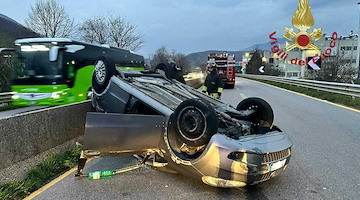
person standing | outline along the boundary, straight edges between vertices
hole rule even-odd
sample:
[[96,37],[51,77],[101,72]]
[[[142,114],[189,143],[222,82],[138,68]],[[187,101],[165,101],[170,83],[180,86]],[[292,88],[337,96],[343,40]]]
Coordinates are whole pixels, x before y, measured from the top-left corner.
[[216,64],[214,63],[212,63],[208,68],[209,73],[206,78],[202,89],[202,92],[206,93],[211,96],[217,99],[220,99],[223,89],[223,83],[221,78],[220,75],[217,74]]

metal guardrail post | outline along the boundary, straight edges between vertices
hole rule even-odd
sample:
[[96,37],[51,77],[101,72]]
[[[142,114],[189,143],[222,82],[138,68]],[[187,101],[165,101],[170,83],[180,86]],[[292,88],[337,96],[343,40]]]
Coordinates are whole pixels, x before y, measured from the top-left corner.
[[4,93],[0,93],[0,106],[3,104],[10,103],[12,100],[12,95],[15,93],[11,92],[6,92]]

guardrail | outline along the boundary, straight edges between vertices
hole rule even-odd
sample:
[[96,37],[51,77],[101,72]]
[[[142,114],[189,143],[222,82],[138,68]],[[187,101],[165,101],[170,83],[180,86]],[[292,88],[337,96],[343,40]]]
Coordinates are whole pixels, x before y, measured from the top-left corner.
[[0,105],[6,103],[10,103],[12,99],[11,98],[14,93],[12,92],[6,92],[4,93],[0,93]]
[[332,82],[318,81],[311,80],[297,79],[280,77],[263,75],[238,74],[237,75],[237,76],[247,78],[249,78],[261,80],[266,80],[281,83],[298,86],[308,88],[324,91],[356,97],[360,97],[360,85],[356,84],[336,83]]

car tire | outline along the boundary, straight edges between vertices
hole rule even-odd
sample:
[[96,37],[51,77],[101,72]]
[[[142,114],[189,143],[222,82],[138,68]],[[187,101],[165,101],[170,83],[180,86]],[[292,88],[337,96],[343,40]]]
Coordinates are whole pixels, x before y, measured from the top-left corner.
[[102,93],[106,88],[109,83],[111,77],[116,74],[116,71],[114,61],[110,58],[102,56],[103,57],[98,58],[94,65],[94,70],[92,78],[92,86],[97,93]]
[[190,146],[200,146],[208,143],[212,136],[217,133],[218,127],[218,119],[214,109],[211,105],[202,101],[198,99],[189,99],[182,102],[175,110],[172,116],[172,121],[175,126],[175,130],[181,141],[186,144]]
[[175,76],[175,72],[170,65],[164,63],[160,63],[155,67],[155,71],[159,70],[164,72],[166,78],[169,79],[173,79]]
[[260,98],[252,97],[250,98],[245,99],[238,104],[236,108],[238,110],[248,110],[255,109],[257,110],[253,115],[252,113],[251,118],[252,124],[256,126],[271,127],[272,124],[274,119],[274,114],[272,109],[270,105],[264,100]]

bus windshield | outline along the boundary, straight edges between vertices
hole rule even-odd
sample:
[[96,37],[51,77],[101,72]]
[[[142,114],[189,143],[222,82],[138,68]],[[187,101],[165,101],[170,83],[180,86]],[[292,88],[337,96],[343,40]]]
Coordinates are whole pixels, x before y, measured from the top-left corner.
[[44,82],[60,80],[64,79],[63,74],[64,74],[62,64],[62,57],[60,52],[56,62],[49,62],[49,50],[53,45],[50,43],[32,43],[30,44],[23,44],[17,47],[16,51],[19,57],[16,69],[15,79],[14,83],[22,83],[26,84],[26,82],[32,82],[36,79],[38,84],[41,84],[41,79],[48,80]]

